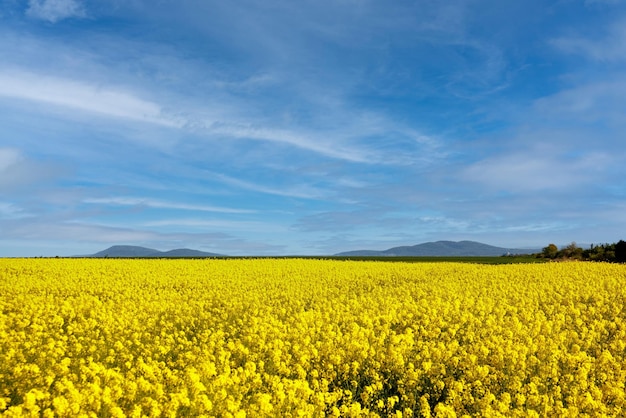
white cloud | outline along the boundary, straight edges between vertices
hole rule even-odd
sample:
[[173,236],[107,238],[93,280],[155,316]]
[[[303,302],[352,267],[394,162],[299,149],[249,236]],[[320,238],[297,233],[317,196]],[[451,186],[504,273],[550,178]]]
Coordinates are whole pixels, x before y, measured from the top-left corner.
[[54,23],[61,20],[69,18],[82,18],[86,16],[85,10],[82,4],[76,0],[29,0],[29,6],[25,13],[30,17],[36,19],[45,20]]
[[130,197],[119,197],[117,198],[92,198],[83,200],[83,202],[89,204],[108,205],[131,206],[143,206],[162,209],[173,209],[195,211],[213,212],[224,213],[239,214],[256,213],[257,211],[253,210],[230,208],[207,205],[200,205],[171,202],[154,199]]
[[[238,110],[243,114],[237,114],[232,110],[218,115],[204,104],[185,103],[168,103],[163,105],[144,99],[129,91],[88,81],[75,80],[64,77],[56,77],[34,72],[0,68],[0,97],[16,98],[54,107],[92,113],[106,117],[133,121],[192,132],[210,139],[222,137],[235,140],[260,141],[287,145],[330,158],[356,163],[377,164],[404,164],[411,163],[404,154],[398,154],[395,149],[381,150],[364,145],[363,138],[383,136],[401,139],[414,148],[428,149],[429,153],[420,153],[421,158],[432,153],[437,144],[433,139],[411,129],[401,126],[380,115],[355,115],[342,108],[332,120],[333,127],[329,129],[285,128],[271,126],[271,120],[251,116],[252,110]],[[340,118],[348,125],[339,129],[337,122]],[[167,109],[187,109],[174,114]],[[237,107],[227,101],[223,107],[232,108]],[[387,141],[393,149],[393,141],[386,137]],[[207,120],[206,113],[214,115]]]
[[158,234],[154,232],[134,230],[126,228],[119,228],[107,227],[100,225],[78,223],[33,221],[29,219],[25,221],[6,223],[2,226],[5,232],[7,238],[41,240],[59,239],[83,242],[87,241],[92,242],[113,242],[117,243],[134,242],[141,242],[159,238]]
[[0,148],[0,175],[5,176],[7,171],[13,166],[20,162],[23,158],[21,154],[18,150],[10,148]]
[[626,80],[620,74],[615,77],[608,77],[602,81],[579,85],[569,89],[563,90],[553,95],[542,98],[536,101],[534,105],[538,116],[551,120],[560,119],[567,121],[569,126],[575,123],[594,121],[609,121],[622,124],[626,122],[626,118],[622,110],[626,104]]
[[512,233],[537,232],[550,232],[558,230],[564,230],[568,228],[567,223],[560,221],[562,222],[548,222],[530,223],[518,225],[514,225],[506,226],[502,227],[499,232]]
[[179,122],[164,115],[160,106],[155,103],[144,100],[128,92],[112,89],[78,81],[21,71],[4,70],[0,69],[0,96],[8,97],[32,101],[40,103],[66,107],[105,116],[125,119],[171,127],[181,126]]
[[585,0],[584,4],[588,6],[601,5],[616,5],[624,2],[622,1],[624,0]]
[[546,190],[562,190],[580,186],[594,181],[596,174],[610,166],[611,160],[609,155],[598,152],[576,157],[561,155],[546,155],[545,150],[533,149],[535,150],[493,156],[471,165],[463,171],[464,179],[482,184],[490,188],[513,193]]
[[59,172],[58,168],[48,164],[43,164],[32,160],[26,157],[20,150],[13,148],[0,148],[0,191],[18,190],[24,185],[36,183],[56,177]]
[[585,37],[575,36],[555,38],[549,42],[557,48],[566,53],[580,55],[584,56],[592,60],[604,62],[626,61],[626,20],[622,19],[609,26],[605,36],[592,39]]
[[319,155],[352,163],[392,165],[428,165],[446,155],[441,140],[418,131],[388,117],[381,113],[351,109],[344,103],[328,111],[333,114],[319,124],[308,127],[299,126],[283,128],[273,126],[272,118],[257,119],[254,124],[239,122],[243,118],[234,116],[222,122],[207,122],[193,124],[200,133],[244,140],[264,141],[288,145],[306,151],[311,151]]
[[281,196],[290,197],[309,199],[321,199],[326,193],[322,190],[306,185],[291,188],[283,187],[270,187],[238,179],[222,174],[212,173],[212,176],[216,179],[226,184],[259,193],[269,194]]
[[14,204],[9,202],[0,202],[0,219],[16,219],[23,218],[28,216],[23,210]]
[[165,219],[167,220],[162,220],[144,223],[143,225],[147,227],[165,227],[174,226],[178,227],[203,228],[233,230],[254,231],[256,232],[260,231],[276,233],[279,232],[283,232],[288,229],[283,226],[278,224],[255,221],[235,221],[215,219],[214,220],[200,219]]
[[304,134],[287,130],[283,130],[275,128],[255,127],[231,124],[229,125],[218,125],[209,128],[209,132],[239,138],[282,143],[306,150],[312,151],[325,156],[353,162],[370,162],[371,158],[364,150],[360,149],[347,147],[340,143],[330,143],[322,140],[318,137],[313,136],[309,137]]

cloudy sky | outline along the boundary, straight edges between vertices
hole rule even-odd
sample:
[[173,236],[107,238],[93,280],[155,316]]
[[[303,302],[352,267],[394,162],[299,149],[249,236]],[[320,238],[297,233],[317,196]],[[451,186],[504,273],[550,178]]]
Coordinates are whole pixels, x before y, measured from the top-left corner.
[[236,0],[1,0],[0,5],[0,256],[49,256],[93,253],[114,244],[142,245],[163,250],[186,247],[232,255],[325,254],[357,249],[380,249],[437,240],[475,240],[498,246],[539,248],[550,243],[603,243],[626,239],[626,4],[618,0],[511,0],[397,0]]

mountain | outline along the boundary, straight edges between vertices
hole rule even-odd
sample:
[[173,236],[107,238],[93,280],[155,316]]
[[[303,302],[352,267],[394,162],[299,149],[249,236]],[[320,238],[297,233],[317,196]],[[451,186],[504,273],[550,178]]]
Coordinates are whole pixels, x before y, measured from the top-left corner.
[[451,241],[437,241],[424,243],[411,246],[400,246],[381,251],[365,250],[350,251],[334,254],[337,256],[435,256],[499,256],[507,254],[530,254],[540,252],[540,250],[526,249],[517,249],[497,247],[473,241],[461,241],[457,242]]
[[207,252],[191,249],[184,248],[182,249],[176,249],[163,252],[158,257],[202,257],[223,256],[219,254]]
[[121,245],[116,245],[94,254],[90,257],[150,257],[155,255],[159,253],[159,251],[154,249],[139,246]]
[[209,257],[222,256],[219,254],[189,249],[176,249],[163,252],[158,250],[139,246],[119,245],[115,245],[104,250],[89,256],[90,257],[160,257]]

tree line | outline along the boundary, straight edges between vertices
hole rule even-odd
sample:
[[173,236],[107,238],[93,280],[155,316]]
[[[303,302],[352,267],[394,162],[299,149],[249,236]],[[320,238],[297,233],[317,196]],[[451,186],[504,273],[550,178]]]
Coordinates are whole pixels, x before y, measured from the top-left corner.
[[541,253],[535,254],[539,258],[544,258],[558,260],[573,260],[596,261],[613,262],[626,263],[626,241],[620,240],[619,242],[610,244],[591,245],[587,250],[580,247],[574,242],[560,249],[554,244],[550,244],[542,249]]

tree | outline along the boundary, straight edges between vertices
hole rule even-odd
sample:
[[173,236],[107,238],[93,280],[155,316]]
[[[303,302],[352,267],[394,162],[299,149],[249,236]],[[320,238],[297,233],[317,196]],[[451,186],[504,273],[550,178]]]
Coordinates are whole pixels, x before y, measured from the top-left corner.
[[622,263],[626,262],[626,242],[622,240],[621,240],[616,244],[615,245],[615,260],[618,262]]
[[583,251],[583,259],[593,261],[613,261],[613,250],[614,244],[603,244],[597,245],[591,244],[590,248]]
[[583,251],[575,242],[572,242],[561,251],[561,254],[566,258],[582,259]]
[[542,249],[542,255],[546,258],[555,259],[558,253],[558,247],[554,244],[552,243]]

